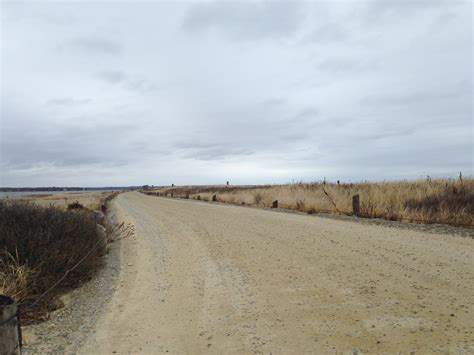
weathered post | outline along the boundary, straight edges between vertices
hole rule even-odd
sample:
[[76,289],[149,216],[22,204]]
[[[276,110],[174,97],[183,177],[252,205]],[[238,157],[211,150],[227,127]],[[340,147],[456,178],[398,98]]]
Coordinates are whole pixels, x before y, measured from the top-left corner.
[[278,200],[276,200],[272,202],[272,208],[278,208]]
[[17,313],[17,305],[15,299],[0,294],[0,354],[16,355],[21,353],[21,331],[18,314]]
[[212,200],[213,202],[217,201],[217,196],[215,195],[212,196]]
[[357,216],[361,215],[360,214],[360,199],[359,194],[357,194],[352,197],[352,202],[353,214]]

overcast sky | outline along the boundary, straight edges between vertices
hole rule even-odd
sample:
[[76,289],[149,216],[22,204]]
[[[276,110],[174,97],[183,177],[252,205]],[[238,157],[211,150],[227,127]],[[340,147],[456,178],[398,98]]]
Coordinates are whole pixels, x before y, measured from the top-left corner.
[[473,7],[471,1],[397,1],[366,2],[206,2],[118,2],[106,1],[84,2],[1,2],[1,115],[0,186],[87,186],[161,184],[267,183],[319,180],[323,178],[346,181],[418,178],[428,175],[452,177],[463,171],[465,175],[473,175]]

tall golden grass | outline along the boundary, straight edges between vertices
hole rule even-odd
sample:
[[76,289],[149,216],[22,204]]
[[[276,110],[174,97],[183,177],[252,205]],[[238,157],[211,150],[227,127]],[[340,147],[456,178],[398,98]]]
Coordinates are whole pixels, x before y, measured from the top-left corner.
[[210,201],[213,195],[217,195],[217,200],[221,202],[242,205],[269,207],[274,200],[278,200],[280,207],[308,213],[328,213],[352,215],[352,196],[358,194],[360,198],[361,216],[363,217],[423,223],[436,223],[460,226],[474,226],[474,179],[465,179],[461,180],[443,179],[429,180],[385,182],[373,183],[368,182],[349,184],[323,183],[300,183],[283,185],[242,187],[234,186],[180,187],[155,190],[162,193],[173,192],[174,197],[183,197],[187,194],[192,198]]

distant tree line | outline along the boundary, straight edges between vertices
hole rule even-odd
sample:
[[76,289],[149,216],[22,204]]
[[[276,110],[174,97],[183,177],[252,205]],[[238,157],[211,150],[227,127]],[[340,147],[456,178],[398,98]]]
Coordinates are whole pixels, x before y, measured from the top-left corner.
[[118,186],[110,187],[59,187],[54,186],[50,187],[0,187],[0,192],[20,192],[29,191],[33,192],[52,191],[85,191],[108,190],[120,190],[133,189],[140,188],[137,186],[131,186],[125,187],[121,186],[117,187]]

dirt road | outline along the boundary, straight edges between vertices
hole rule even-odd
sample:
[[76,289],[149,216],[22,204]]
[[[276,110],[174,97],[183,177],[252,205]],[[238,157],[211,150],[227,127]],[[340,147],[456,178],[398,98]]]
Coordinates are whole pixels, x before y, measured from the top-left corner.
[[96,336],[83,351],[97,353],[243,353],[262,352],[266,353],[349,352],[355,350],[380,353],[453,351],[467,353],[474,351],[474,239],[331,219],[193,201],[176,200],[147,196],[134,192],[121,195],[113,202],[120,219],[136,225],[136,238],[122,241],[122,269],[118,287],[106,316],[98,323]]

